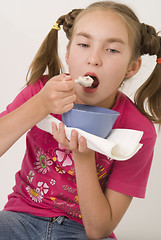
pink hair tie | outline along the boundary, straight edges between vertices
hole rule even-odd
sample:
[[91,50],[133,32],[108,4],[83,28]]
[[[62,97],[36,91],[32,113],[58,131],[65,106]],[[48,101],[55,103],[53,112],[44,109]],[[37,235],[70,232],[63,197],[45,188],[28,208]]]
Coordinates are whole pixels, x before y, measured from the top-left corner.
[[156,62],[159,64],[161,64],[161,58],[157,58]]

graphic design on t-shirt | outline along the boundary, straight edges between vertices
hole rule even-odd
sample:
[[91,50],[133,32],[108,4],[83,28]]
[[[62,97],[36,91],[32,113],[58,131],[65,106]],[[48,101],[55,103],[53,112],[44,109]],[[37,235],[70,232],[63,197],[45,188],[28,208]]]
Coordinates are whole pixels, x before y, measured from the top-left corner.
[[50,170],[49,165],[50,167],[53,163],[53,161],[49,155],[48,155],[44,152],[42,151],[44,150],[39,149],[36,154],[36,162],[34,164],[36,167],[33,168],[35,169],[39,172],[43,174],[47,174],[45,173],[50,172]]
[[53,159],[56,163],[57,161],[56,171],[60,173],[61,174],[67,172],[69,174],[74,176],[75,174],[74,164],[73,160],[72,151],[70,151],[65,148],[60,144],[58,144],[58,149],[57,147],[54,151],[55,157]]
[[48,187],[47,183],[42,182],[38,182],[37,187],[34,191],[30,186],[25,187],[27,188],[26,189],[29,195],[32,199],[33,201],[41,203],[39,202],[42,202],[42,200],[45,194],[47,194],[47,193],[49,190],[49,185]]

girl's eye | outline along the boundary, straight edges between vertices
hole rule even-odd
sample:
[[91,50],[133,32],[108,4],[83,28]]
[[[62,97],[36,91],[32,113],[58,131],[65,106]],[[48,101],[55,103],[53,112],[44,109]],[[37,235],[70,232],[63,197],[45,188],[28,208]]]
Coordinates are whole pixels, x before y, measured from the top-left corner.
[[107,49],[108,52],[113,53],[117,53],[119,52],[115,49]]
[[90,47],[89,46],[88,44],[80,43],[82,44],[77,44],[80,46],[84,48]]

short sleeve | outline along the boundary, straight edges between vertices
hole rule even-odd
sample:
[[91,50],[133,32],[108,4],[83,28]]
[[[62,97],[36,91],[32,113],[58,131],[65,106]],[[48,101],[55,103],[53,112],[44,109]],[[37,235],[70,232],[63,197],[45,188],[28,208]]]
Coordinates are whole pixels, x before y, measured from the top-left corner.
[[143,146],[139,151],[138,153],[134,155],[131,159],[124,161],[114,161],[109,179],[107,183],[107,187],[115,191],[120,192],[127,195],[142,198],[146,197],[145,196],[146,188],[149,175],[153,157],[154,147],[156,139],[156,135],[154,133],[153,138],[149,138],[145,139],[142,140]]
[[38,80],[35,84],[31,84],[25,87],[16,97],[13,101],[14,102],[10,103],[2,113],[0,113],[0,117],[1,117],[9,113],[10,112],[11,112],[20,106],[32,97],[39,92],[44,85],[43,84],[41,80]]

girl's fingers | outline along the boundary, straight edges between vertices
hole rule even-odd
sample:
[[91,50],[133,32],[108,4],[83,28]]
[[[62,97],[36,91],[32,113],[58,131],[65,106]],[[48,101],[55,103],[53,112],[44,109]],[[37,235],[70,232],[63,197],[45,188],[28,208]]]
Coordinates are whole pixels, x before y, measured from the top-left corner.
[[79,139],[79,149],[77,149],[81,152],[87,152],[89,149],[88,150],[86,140],[82,135]]
[[59,75],[54,77],[49,80],[51,83],[52,85],[53,83],[54,88],[61,92],[66,92],[72,90],[75,85],[74,82],[70,76],[67,76],[63,74],[61,74]]
[[60,123],[59,126],[59,142],[62,143],[63,143],[67,140],[65,132],[65,128],[63,123]]
[[67,112],[73,108],[74,107],[74,103],[69,103],[71,104],[64,105],[63,109],[63,113]]
[[64,124],[61,122],[59,125],[59,130],[54,122],[52,124],[52,128],[53,136],[57,142],[58,142],[67,149],[70,150],[76,150],[82,153],[86,153],[90,151],[92,151],[88,149],[86,140],[82,135],[79,139],[78,137],[78,133],[77,131],[73,129],[71,132],[71,136],[70,141],[68,140],[66,136]]
[[56,131],[58,131],[57,126],[53,121],[52,124],[52,131],[54,138],[56,134]]
[[77,150],[78,148],[78,132],[76,130],[72,130],[71,133],[70,146],[72,150]]
[[82,136],[78,138],[78,132],[76,130],[72,130],[71,134],[70,145],[71,150],[76,150],[82,153],[86,153],[90,151],[92,151],[87,148],[87,143],[85,138]]
[[56,138],[54,139],[58,141],[59,133],[59,131],[57,127],[56,123],[52,122],[52,129],[53,137]]
[[59,129],[58,129],[56,124],[53,122],[52,124],[52,128],[53,136],[55,139],[56,140],[67,149],[68,149],[69,145],[69,142],[67,138],[66,137],[64,125],[65,124],[61,123],[59,125]]
[[64,99],[62,105],[63,103],[62,111],[65,112],[69,111],[70,110],[74,107],[74,103],[76,100],[76,95],[75,94],[70,96],[69,96],[65,98]]

